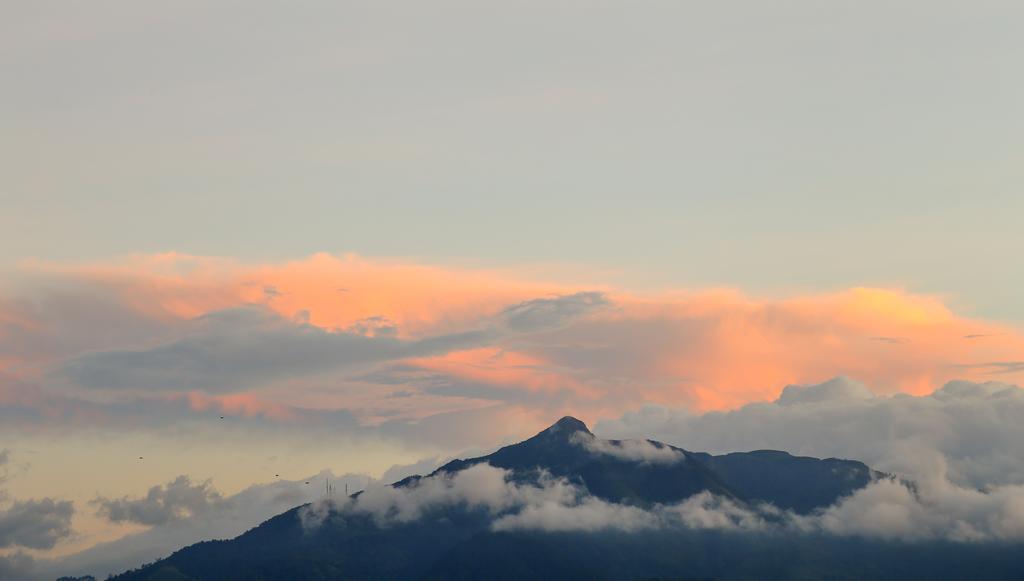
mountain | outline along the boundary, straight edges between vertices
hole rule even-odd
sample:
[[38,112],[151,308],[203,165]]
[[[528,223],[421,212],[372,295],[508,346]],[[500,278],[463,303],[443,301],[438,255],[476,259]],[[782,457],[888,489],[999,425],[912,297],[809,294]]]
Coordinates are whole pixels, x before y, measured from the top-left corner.
[[[519,494],[537,494],[556,481],[604,506],[633,511],[674,505],[704,491],[742,508],[767,504],[799,514],[811,514],[885,475],[857,461],[800,457],[768,450],[714,456],[649,440],[627,441],[597,439],[582,421],[567,416],[534,437],[484,456],[452,461],[427,476],[413,476],[394,483],[385,496],[358,493],[341,505],[298,506],[231,540],[200,542],[159,561],[115,577],[118,581],[275,580],[330,579],[775,579],[1024,578],[1024,557],[1015,548],[974,544],[925,543],[907,544],[824,536],[799,536],[676,527],[651,529],[578,531],[497,528],[495,509],[470,502],[424,503],[415,517],[401,518],[401,509],[415,499],[438,499],[452,490],[441,485],[490,466],[504,470],[504,483]],[[383,513],[350,508],[405,494],[409,496]],[[485,497],[494,483],[470,480],[466,498]],[[399,516],[384,522],[380,514],[395,515]],[[311,515],[319,515],[315,526],[309,526]]]
[[[528,440],[502,448],[488,456],[452,461],[428,476],[454,472],[482,463],[512,471],[516,482],[534,482],[539,469],[583,486],[592,494],[606,501],[644,506],[677,502],[703,491],[742,501],[771,503],[777,507],[803,513],[832,504],[839,498],[850,494],[880,475],[858,461],[796,457],[784,452],[766,450],[717,456],[693,452],[651,440],[638,443],[597,439],[582,421],[572,417],[565,417]],[[415,476],[399,482],[395,486],[407,486],[422,478]]]

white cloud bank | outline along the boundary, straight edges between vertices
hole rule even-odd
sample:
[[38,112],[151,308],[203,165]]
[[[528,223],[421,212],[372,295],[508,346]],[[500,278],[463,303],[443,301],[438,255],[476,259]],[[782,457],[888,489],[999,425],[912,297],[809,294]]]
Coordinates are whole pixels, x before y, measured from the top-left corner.
[[572,437],[572,441],[595,454],[610,456],[622,460],[647,463],[657,463],[670,464],[684,460],[685,456],[682,452],[662,443],[643,439],[623,440],[605,440],[584,432],[575,432]]
[[943,539],[958,542],[1009,541],[1015,542],[1024,541],[1024,486],[1004,486],[985,491],[959,487],[944,481],[928,482],[919,486],[920,493],[917,497],[906,487],[895,481],[881,479],[815,516],[796,519],[798,527],[813,531],[819,530],[836,535],[853,535],[891,540],[917,541]]
[[299,512],[305,527],[316,528],[338,511],[370,514],[383,527],[413,522],[436,510],[458,506],[485,511],[492,516],[491,528],[496,531],[531,530],[558,532],[633,531],[677,528],[756,532],[768,534],[823,534],[906,541],[946,540],[955,542],[1024,541],[1024,486],[1004,486],[985,491],[962,488],[945,481],[925,482],[913,490],[897,480],[880,479],[829,507],[809,515],[799,515],[767,505],[749,506],[704,492],[674,504],[643,507],[607,502],[562,479],[542,477],[538,486],[512,482],[509,472],[483,463],[456,473],[425,478],[407,487],[375,486],[356,498],[340,503],[325,501],[314,503]]

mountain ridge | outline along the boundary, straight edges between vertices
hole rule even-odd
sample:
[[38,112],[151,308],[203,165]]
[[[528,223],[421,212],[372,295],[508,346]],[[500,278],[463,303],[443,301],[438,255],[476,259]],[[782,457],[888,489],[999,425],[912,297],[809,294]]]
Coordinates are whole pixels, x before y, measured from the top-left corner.
[[[705,492],[741,505],[771,504],[779,509],[807,514],[831,504],[884,475],[857,461],[794,456],[784,451],[764,450],[716,455],[693,451],[651,440],[604,440],[594,435],[582,421],[567,415],[532,437],[481,456],[450,461],[429,474],[407,477],[392,484],[391,489],[415,491],[432,481],[449,479],[483,463],[504,470],[509,483],[533,489],[555,478],[611,505],[647,508],[677,503]],[[327,508],[331,518],[311,533],[304,520],[304,511],[314,508],[305,504],[278,515],[232,540],[204,541],[179,550],[167,558],[115,577],[118,581],[237,579],[446,578],[456,573],[444,567],[488,568],[485,563],[466,564],[474,559],[474,545],[491,553],[507,542],[516,555],[534,554],[524,548],[561,539],[572,548],[599,541],[598,537],[496,532],[489,525],[493,517],[470,507],[451,507],[426,514],[418,520],[382,527],[370,514]],[[509,568],[543,578],[564,570],[549,560],[542,563],[523,562]],[[641,552],[642,545],[623,537],[623,544]],[[691,537],[703,544],[716,536]],[[691,536],[697,533],[672,532],[664,534]],[[362,492],[352,495],[350,502],[358,502]]]
[[[536,435],[521,442],[502,447],[490,454],[473,458],[452,460],[424,477],[456,472],[484,462],[496,467],[511,470],[517,482],[535,481],[535,471],[540,468],[557,477],[565,477],[602,499],[614,502],[632,501],[645,505],[679,501],[704,491],[740,501],[770,502],[779,508],[804,513],[826,506],[864,486],[874,479],[889,476],[871,469],[862,462],[835,458],[819,459],[776,450],[761,450],[714,455],[692,451],[653,440],[602,440],[593,435],[585,423],[572,416],[565,416]],[[585,437],[608,443],[611,449],[622,446],[624,442],[645,442],[654,448],[672,450],[680,455],[679,463],[637,463],[627,459],[603,458],[590,452],[585,444]],[[757,467],[767,470],[766,463],[786,463],[786,470],[795,471],[791,478],[777,477],[758,482],[763,475],[752,472]],[[397,482],[395,486],[407,486],[425,476],[413,476]],[[821,485],[823,477],[836,487]],[[652,479],[664,478],[660,486]]]

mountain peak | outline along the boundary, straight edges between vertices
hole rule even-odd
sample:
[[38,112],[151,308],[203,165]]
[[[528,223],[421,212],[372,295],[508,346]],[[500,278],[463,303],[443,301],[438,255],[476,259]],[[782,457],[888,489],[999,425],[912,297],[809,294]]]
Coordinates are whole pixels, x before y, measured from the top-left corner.
[[591,433],[586,424],[580,420],[571,416],[565,416],[541,433],[553,434],[560,433],[568,435],[577,432]]

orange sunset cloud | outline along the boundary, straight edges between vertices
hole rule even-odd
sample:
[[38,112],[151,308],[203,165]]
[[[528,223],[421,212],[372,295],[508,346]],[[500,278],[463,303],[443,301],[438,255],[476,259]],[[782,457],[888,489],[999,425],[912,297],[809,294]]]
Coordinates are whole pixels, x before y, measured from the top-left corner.
[[[248,264],[228,260],[169,254],[137,257],[107,265],[35,265],[31,272],[68,286],[85,285],[111,294],[136,315],[180,325],[211,312],[254,305],[304,329],[321,330],[324,338],[356,336],[408,343],[461,332],[486,332],[480,342],[447,347],[440,353],[389,357],[383,368],[392,387],[404,385],[415,392],[457,392],[466,406],[475,389],[489,391],[483,398],[514,403],[527,396],[549,408],[607,416],[644,403],[685,406],[698,411],[732,409],[753,401],[771,401],[786,384],[817,382],[839,374],[853,376],[886,393],[924,394],[952,378],[985,379],[993,377],[992,363],[1022,360],[1024,335],[1012,328],[957,315],[935,297],[893,289],[856,288],[841,292],[761,299],[731,289],[642,295],[601,285],[573,285],[524,279],[509,271],[456,268],[322,254],[279,264]],[[365,379],[332,370],[317,389],[334,397],[303,397],[301,381],[288,381],[295,388],[242,388],[244,392],[212,400],[197,391],[188,396],[193,409],[223,408],[274,418],[289,417],[283,405],[314,400],[325,406],[379,408]],[[555,324],[537,328],[517,326],[509,319],[533,308],[560,309],[581,291],[601,299],[578,305]],[[3,316],[24,328],[46,327],[46,318],[12,310]],[[140,346],[155,348],[187,331],[172,331]],[[1022,374],[1011,366],[1000,378],[1013,381]],[[421,381],[429,373],[432,384]]]

